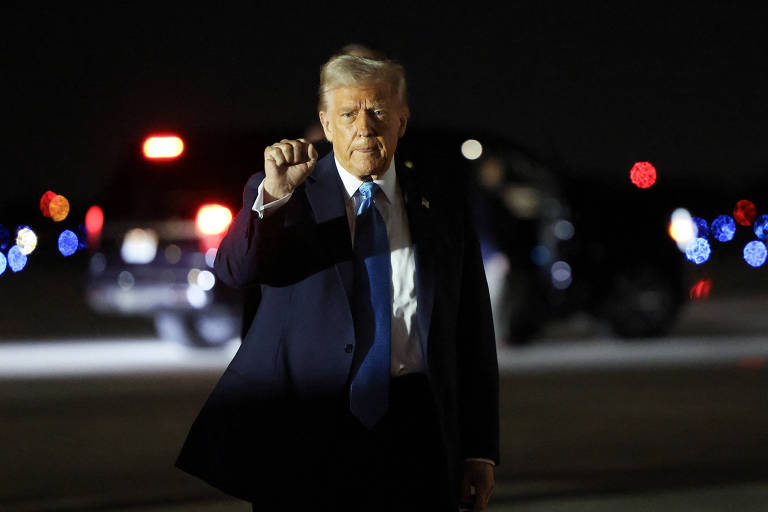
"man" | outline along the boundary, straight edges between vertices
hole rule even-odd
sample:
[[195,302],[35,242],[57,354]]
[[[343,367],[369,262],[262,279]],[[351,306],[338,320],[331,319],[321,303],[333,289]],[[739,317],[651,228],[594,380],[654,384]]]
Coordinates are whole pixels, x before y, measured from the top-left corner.
[[404,72],[400,65],[360,50],[332,57],[321,69],[319,119],[334,150],[319,161],[315,148],[304,140],[283,140],[264,150],[264,172],[252,176],[245,187],[244,204],[218,250],[215,267],[220,279],[235,287],[259,287],[261,300],[238,351],[194,423],[176,465],[228,493],[252,502],[254,510],[415,510],[456,511],[459,500],[475,510],[485,509],[494,484],[494,466],[498,461],[498,373],[489,300],[477,239],[473,229],[461,178],[446,168],[411,169],[394,163],[395,151],[409,120]]

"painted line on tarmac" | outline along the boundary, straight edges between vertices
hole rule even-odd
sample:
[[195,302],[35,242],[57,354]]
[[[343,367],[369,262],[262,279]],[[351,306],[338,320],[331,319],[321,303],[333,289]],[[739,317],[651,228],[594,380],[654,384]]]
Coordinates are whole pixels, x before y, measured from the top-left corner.
[[502,373],[514,373],[532,371],[579,370],[642,367],[669,367],[734,364],[755,368],[764,368],[768,357],[768,336],[744,337],[718,336],[714,337],[676,338],[659,338],[640,340],[603,339],[599,340],[542,342],[522,347],[505,347],[498,350],[499,367]]
[[[228,365],[239,346],[239,341],[233,340],[220,349],[203,349],[187,347],[177,343],[150,338],[122,339],[78,340],[53,342],[31,341],[3,342],[0,346],[0,379],[47,378],[81,376],[107,376],[140,374],[209,371],[220,372]],[[523,347],[503,347],[498,350],[499,367],[502,373],[508,373],[621,368],[733,364],[756,368],[764,368],[768,359],[768,337],[723,337],[670,338],[630,341],[615,339],[552,342],[542,341]]]
[[178,343],[151,338],[121,339],[79,340],[50,342],[30,341],[3,342],[0,346],[0,379],[12,379],[84,376],[109,376],[162,373],[206,371],[222,371],[231,360],[240,344],[236,339],[217,349],[204,349],[184,346]]

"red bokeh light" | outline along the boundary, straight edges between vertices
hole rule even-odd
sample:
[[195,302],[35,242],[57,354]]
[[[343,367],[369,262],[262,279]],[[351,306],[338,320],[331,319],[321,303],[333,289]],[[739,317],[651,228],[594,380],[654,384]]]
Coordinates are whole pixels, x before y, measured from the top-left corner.
[[745,199],[737,202],[733,211],[733,217],[737,223],[743,226],[748,226],[753,223],[757,215],[756,206],[750,201]]
[[699,279],[691,288],[689,294],[691,300],[706,300],[710,294],[712,283],[711,279]]
[[40,200],[40,209],[42,214],[46,217],[51,217],[50,206],[51,201],[55,198],[57,194],[51,190],[47,190],[42,196]]
[[85,216],[85,225],[87,233],[90,234],[100,233],[102,229],[104,221],[104,217],[103,210],[98,206],[94,205],[89,208]]
[[172,159],[180,156],[184,150],[184,144],[182,139],[175,135],[155,135],[147,138],[142,147],[144,155],[148,159]]
[[634,185],[642,189],[648,188],[655,184],[657,177],[657,172],[654,166],[649,162],[636,162],[633,166],[630,172],[630,179]]

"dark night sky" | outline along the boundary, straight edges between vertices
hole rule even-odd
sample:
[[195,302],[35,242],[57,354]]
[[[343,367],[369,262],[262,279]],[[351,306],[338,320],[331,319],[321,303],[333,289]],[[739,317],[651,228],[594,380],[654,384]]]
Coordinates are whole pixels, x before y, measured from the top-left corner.
[[[471,1],[459,9],[390,7],[303,8],[274,2],[242,8],[191,8],[189,4],[107,4],[91,8],[2,8],[3,59],[2,86],[4,107],[2,199],[23,196],[38,197],[47,187],[84,200],[96,199],[119,154],[132,138],[157,128],[231,130],[296,126],[297,133],[315,118],[315,92],[319,67],[330,54],[349,41],[372,42],[403,63],[409,73],[413,123],[503,135],[544,157],[560,159],[574,172],[598,175],[605,179],[624,179],[634,160],[650,160],[658,166],[661,178],[677,182],[702,183],[747,191],[762,179],[767,155],[768,103],[763,99],[768,86],[766,12],[724,2],[695,3],[652,10],[640,3],[613,2],[587,8],[558,2],[510,2],[501,11]],[[253,148],[256,166],[263,148]]]

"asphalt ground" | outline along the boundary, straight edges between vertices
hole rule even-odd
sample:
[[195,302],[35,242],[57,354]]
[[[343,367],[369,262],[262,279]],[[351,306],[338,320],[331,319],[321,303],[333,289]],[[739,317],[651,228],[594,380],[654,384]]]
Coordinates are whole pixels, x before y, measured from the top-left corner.
[[[713,297],[707,301],[688,303],[669,338],[631,341],[613,339],[601,325],[581,315],[547,325],[532,345],[500,351],[502,371],[502,463],[497,472],[497,490],[490,511],[647,511],[768,510],[768,410],[767,403],[768,301],[765,296]],[[85,308],[81,276],[58,272],[54,287],[43,272],[3,280],[0,301],[0,354],[0,511],[112,511],[251,510],[246,504],[229,498],[173,468],[172,463],[188,427],[232,353],[202,353],[152,338],[151,321],[99,316]]]
[[[646,357],[648,343],[613,340],[550,341],[502,353],[501,425],[502,429],[502,463],[497,470],[496,510],[603,510],[623,504],[643,510],[765,510],[749,506],[764,499],[768,483],[768,410],[765,399],[768,375],[762,362],[768,351],[768,339],[729,337],[657,340],[655,358]],[[20,344],[36,359],[45,358],[45,347],[80,350],[81,357],[51,358],[37,367],[53,369],[79,361],[91,371],[57,371],[11,375],[0,369],[0,503],[0,510],[214,510],[245,509],[199,481],[173,468],[173,461],[190,424],[226,364],[227,356],[202,355],[158,340],[117,340],[111,364],[100,363],[97,347],[109,347],[109,342],[80,340],[77,344],[47,343]],[[617,352],[614,364],[590,358],[590,354]],[[3,345],[0,360],[5,361],[18,343]],[[133,342],[140,357],[132,362],[125,346]],[[559,366],[540,364],[562,351]],[[701,508],[700,503],[732,503],[733,507]],[[152,358],[170,357],[170,363],[150,363]],[[665,353],[675,363],[661,364]]]

